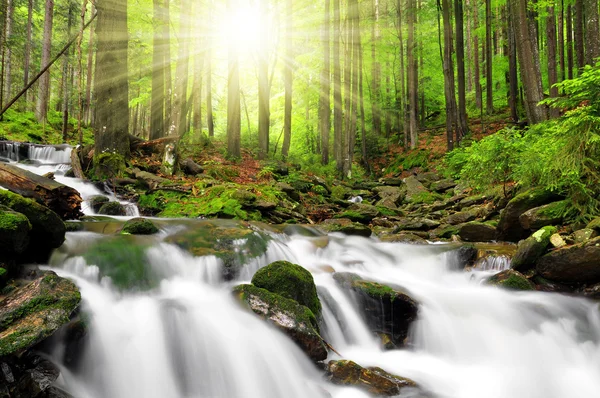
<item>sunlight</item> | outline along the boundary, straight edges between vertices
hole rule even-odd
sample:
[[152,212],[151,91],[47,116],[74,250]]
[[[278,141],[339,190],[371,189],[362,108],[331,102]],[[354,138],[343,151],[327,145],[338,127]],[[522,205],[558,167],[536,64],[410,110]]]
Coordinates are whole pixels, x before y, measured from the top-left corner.
[[220,40],[224,41],[226,45],[233,44],[238,53],[254,53],[259,49],[260,41],[260,35],[265,28],[261,22],[261,13],[258,7],[250,4],[246,4],[238,7],[233,13],[226,13],[218,24],[219,36]]

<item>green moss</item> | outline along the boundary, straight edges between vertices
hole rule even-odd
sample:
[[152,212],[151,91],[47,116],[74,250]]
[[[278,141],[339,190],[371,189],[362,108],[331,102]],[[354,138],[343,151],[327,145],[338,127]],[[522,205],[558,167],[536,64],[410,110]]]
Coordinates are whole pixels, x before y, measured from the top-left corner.
[[412,196],[410,200],[410,203],[419,204],[431,204],[438,200],[443,200],[443,196],[436,193],[432,193],[428,191],[422,191]]
[[554,202],[547,205],[539,212],[540,215],[548,218],[555,219],[562,218],[567,212],[569,208],[569,201],[564,200],[562,201]]
[[334,218],[344,218],[349,219],[355,222],[359,222],[366,223],[370,221],[370,218],[366,217],[365,216],[365,215],[357,211],[352,210],[348,210],[336,215]]
[[114,216],[122,216],[126,215],[126,212],[124,207],[121,203],[114,201],[113,202],[109,202],[102,205],[99,210],[98,213],[100,214]]
[[331,188],[331,198],[335,200],[343,200],[347,197],[348,189],[341,185],[336,185]]
[[312,274],[301,266],[285,261],[276,261],[257,271],[252,279],[252,283],[259,288],[263,288],[293,300],[309,308],[315,315],[320,316],[321,310],[321,305]]
[[126,168],[126,162],[124,157],[120,154],[108,152],[103,152],[105,153],[97,154],[94,159],[93,177],[101,181],[123,176]]
[[492,276],[488,278],[487,283],[491,285],[495,285],[511,290],[527,291],[534,290],[532,283],[522,274],[516,271],[512,270],[506,270]]
[[68,232],[77,232],[82,231],[84,230],[84,226],[83,223],[79,222],[65,222],[66,230]]
[[381,214],[382,216],[389,217],[393,217],[398,215],[396,211],[390,208],[383,206],[376,206],[376,207]]
[[160,231],[150,220],[142,218],[136,218],[127,221],[124,226],[121,233],[123,234],[142,235],[151,235]]
[[362,280],[357,281],[353,282],[353,286],[357,289],[361,290],[367,294],[368,296],[373,297],[380,299],[387,298],[389,297],[393,302],[397,294],[395,290],[388,286],[379,283]]
[[29,232],[32,228],[30,223],[26,216],[20,213],[14,212],[7,208],[0,208],[0,251],[12,253],[20,253],[24,251],[29,243]]

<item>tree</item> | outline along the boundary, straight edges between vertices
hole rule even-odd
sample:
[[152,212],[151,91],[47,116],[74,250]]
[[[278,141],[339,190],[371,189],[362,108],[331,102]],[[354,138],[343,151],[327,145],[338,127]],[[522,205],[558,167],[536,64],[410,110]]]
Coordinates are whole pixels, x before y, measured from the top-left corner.
[[458,83],[458,107],[457,112],[458,120],[456,132],[456,142],[458,145],[468,130],[466,103],[465,67],[464,42],[463,0],[454,0],[456,27],[456,37],[455,35],[456,49],[457,77]]
[[185,11],[190,9],[190,4],[189,0],[181,0],[180,26],[179,37],[178,57],[176,64],[175,87],[175,93],[173,109],[172,123],[175,126],[174,133],[181,137],[185,132],[187,128],[187,113],[188,108],[187,97],[189,73],[189,52],[190,32],[189,13]]
[[[240,146],[241,134],[241,118],[240,95],[239,57],[238,51],[232,37],[229,41],[228,58],[228,89],[227,112],[227,128],[228,156],[237,158],[241,157],[241,150]],[[236,10],[237,4],[237,0],[227,0],[227,8],[228,12],[232,13]]]
[[293,78],[294,57],[293,44],[292,37],[293,39],[293,13],[292,0],[286,0],[286,44],[286,51],[284,73],[285,101],[284,110],[284,138],[282,148],[282,155],[285,159],[289,154],[289,150],[291,141],[292,127],[292,100]]
[[96,157],[106,152],[112,152],[125,157],[129,156],[129,150],[128,124],[129,118],[128,95],[128,41],[127,18],[127,2],[116,0],[96,0],[97,13],[97,30],[98,43],[96,61],[95,95],[96,99],[95,150]]
[[[32,41],[33,17],[33,0],[28,0],[28,14],[26,36],[26,44],[24,56],[23,77],[23,86],[25,87],[29,82],[29,76],[31,60]],[[26,110],[29,106],[29,96],[30,98],[29,91],[26,95]]]
[[441,8],[443,20],[444,42],[443,61],[444,83],[444,88],[446,108],[446,123],[447,145],[449,151],[454,148],[454,142],[453,135],[457,119],[455,91],[454,68],[452,54],[452,44],[451,7],[450,0],[442,0]]
[[164,107],[165,97],[165,69],[163,47],[164,43],[161,36],[163,30],[161,26],[162,22],[162,0],[153,0],[154,13],[153,16],[154,31],[153,36],[152,74],[151,112],[150,135],[150,139],[153,140],[164,136],[165,127],[164,122],[164,115],[165,111]]
[[321,72],[320,85],[321,86],[319,104],[319,125],[321,140],[321,162],[324,166],[329,163],[329,139],[331,124],[330,116],[331,112],[330,96],[331,94],[331,82],[330,75],[331,71],[330,58],[331,57],[330,50],[330,0],[325,0],[325,6],[323,19],[321,29],[321,34],[323,50],[323,67]]
[[333,70],[334,90],[334,155],[336,163],[336,168],[340,173],[343,169],[343,158],[342,131],[343,125],[341,79],[340,50],[341,31],[340,0],[333,0],[334,6],[334,23],[333,54],[334,66]]
[[[269,148],[270,114],[270,102],[269,71],[268,64],[269,50],[268,41],[269,37],[268,14],[268,7],[267,0],[260,0],[260,4],[261,26],[259,31],[258,78],[258,93],[259,97],[258,118],[258,127],[259,159],[264,159],[268,156]],[[286,104],[284,120],[286,124],[288,111],[288,88],[287,86],[288,72],[291,85],[291,66],[288,64],[292,61],[286,57],[285,62],[286,96]],[[283,156],[286,157],[289,150],[289,137],[286,133],[291,133],[291,125],[288,132],[284,126],[284,142],[282,150]],[[290,38],[290,26],[288,26],[288,31],[286,37],[286,48],[291,47]],[[291,92],[290,95],[289,111],[291,119]],[[286,8],[291,8],[291,5],[289,5],[286,0]],[[286,136],[288,139],[286,143]]]
[[585,62],[589,65],[594,65],[597,58],[600,57],[600,38],[599,15],[599,7],[598,0],[585,0],[585,31],[586,51]]
[[486,77],[486,109],[488,114],[492,114],[494,110],[493,101],[493,86],[492,63],[492,21],[491,0],[486,0],[486,38],[485,55]]
[[[556,49],[557,45],[556,30],[556,20],[554,7],[551,6],[547,8],[546,33],[547,48],[548,68],[548,81],[550,97],[554,98],[558,98],[558,90],[554,85],[558,82],[557,78]],[[559,116],[559,112],[557,108],[551,108],[549,111],[551,117],[555,118]]]
[[[52,32],[54,8],[54,0],[46,0],[45,7],[43,42],[41,64],[41,69],[49,63],[51,54]],[[50,87],[50,73],[48,70],[39,80],[39,84],[38,97],[36,107],[36,117],[39,122],[45,122],[47,116]]]
[[409,124],[410,134],[411,148],[416,148],[418,139],[417,108],[417,93],[415,90],[417,77],[416,74],[416,63],[414,53],[416,42],[414,37],[415,35],[415,15],[416,11],[415,6],[415,0],[407,0],[407,13],[406,11],[408,29],[407,48],[408,89]]
[[373,19],[372,26],[372,41],[371,46],[372,68],[372,81],[371,85],[372,95],[371,97],[373,125],[373,131],[377,136],[381,135],[381,94],[380,90],[381,72],[381,64],[377,58],[377,48],[380,42],[381,36],[379,25],[380,15],[380,7],[379,0],[372,0],[372,15]]

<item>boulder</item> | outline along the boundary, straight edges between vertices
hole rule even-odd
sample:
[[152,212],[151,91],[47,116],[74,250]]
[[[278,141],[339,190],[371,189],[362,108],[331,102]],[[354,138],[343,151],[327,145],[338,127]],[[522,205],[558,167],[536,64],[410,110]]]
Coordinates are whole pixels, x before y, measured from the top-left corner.
[[560,201],[551,203],[528,210],[519,216],[519,222],[522,227],[527,230],[537,230],[545,226],[552,225],[557,225],[561,223],[563,219],[563,212],[565,207],[566,201]]
[[433,220],[425,218],[403,218],[396,222],[396,226],[393,232],[406,231],[427,231],[436,228],[440,226],[440,222]]
[[524,275],[517,271],[511,269],[502,271],[488,278],[486,281],[487,284],[496,286],[511,290],[515,290],[524,291],[534,290],[534,285]]
[[333,360],[328,363],[326,373],[326,378],[333,383],[337,385],[357,387],[373,396],[397,396],[406,391],[412,389],[416,390],[420,387],[413,380],[391,374],[378,367],[374,367],[364,368],[351,360]]
[[379,283],[364,280],[355,274],[344,272],[337,272],[333,274],[334,280],[344,289],[355,297],[366,321],[374,333],[390,335],[394,344],[399,347],[405,345],[411,323],[416,320],[418,312],[418,306],[417,302],[398,288],[394,288]]
[[538,207],[556,200],[559,197],[554,193],[541,189],[533,189],[520,194],[511,199],[501,213],[498,226],[499,238],[503,240],[515,242],[526,237],[529,232],[522,227],[519,221],[519,217],[528,210]]
[[519,242],[516,252],[511,261],[511,268],[520,272],[524,272],[532,268],[534,268],[537,261],[546,251],[550,243],[551,236],[556,233],[556,228],[551,226],[545,226],[537,231],[528,238]]
[[0,357],[25,351],[50,336],[64,324],[68,322],[71,315],[78,307],[81,299],[79,291],[74,283],[66,279],[57,276],[54,272],[49,271],[42,274],[36,279],[22,287],[14,290],[5,297],[0,303]]
[[447,217],[446,222],[451,225],[456,225],[465,223],[477,219],[478,215],[477,211],[473,209],[464,211],[458,212]]
[[495,227],[490,224],[472,221],[459,226],[458,234],[463,241],[472,242],[488,242],[496,240],[497,235],[497,231]]
[[598,232],[594,229],[584,228],[585,229],[578,230],[573,232],[573,238],[576,244],[577,243],[583,243],[597,236],[598,236]]
[[357,236],[370,237],[372,232],[370,228],[367,226],[359,223],[353,222],[349,219],[345,218],[339,218],[335,219],[329,219],[324,221],[317,226],[321,230],[326,233],[339,232],[348,235],[353,235]]
[[421,182],[417,180],[416,176],[409,176],[404,181],[406,189],[406,193],[405,200],[410,203],[421,203],[423,202],[422,198],[430,194],[430,193]]
[[235,287],[233,291],[236,298],[256,314],[274,325],[289,337],[314,361],[321,361],[327,358],[327,348],[319,333],[318,323],[315,316],[309,308],[300,304],[295,301],[252,285],[245,284]]
[[403,180],[401,178],[395,177],[388,177],[386,178],[381,178],[379,181],[387,186],[393,186],[398,187],[402,185],[403,184]]
[[204,169],[190,158],[186,158],[180,162],[180,168],[185,174],[194,176],[200,174],[204,173]]
[[293,300],[309,308],[318,319],[321,313],[321,305],[312,274],[307,270],[299,265],[291,263],[287,261],[276,261],[258,270],[252,278],[252,284],[259,288],[265,289],[271,292]]
[[415,177],[418,181],[427,186],[431,185],[431,183],[439,181],[441,178],[437,173],[433,172],[424,172],[416,175]]
[[2,255],[6,255],[22,253],[27,247],[29,243],[29,233],[32,227],[26,216],[20,213],[15,212],[8,208],[0,205],[0,252]]
[[293,187],[289,184],[282,182],[278,182],[275,186],[275,188],[281,191],[287,195],[291,200],[298,201],[300,200],[300,193]]
[[430,231],[429,232],[429,236],[431,240],[440,239],[450,239],[453,235],[458,235],[459,231],[459,226],[455,226],[446,224],[444,224]]
[[126,211],[124,206],[121,203],[114,201],[103,204],[100,208],[98,214],[113,216],[124,216],[126,215]]
[[447,191],[449,189],[454,188],[457,184],[454,180],[450,179],[444,179],[438,181],[432,182],[430,186],[430,190],[440,193]]
[[584,243],[579,244],[557,249],[541,257],[536,264],[536,270],[542,276],[553,281],[564,283],[595,283],[600,281],[600,237],[596,237]]
[[565,241],[560,234],[556,233],[550,237],[550,242],[554,248],[559,248],[563,247],[567,245]]
[[138,235],[151,235],[159,232],[159,230],[152,221],[144,218],[133,218],[135,219],[128,220],[123,227],[121,233],[125,234]]
[[0,364],[1,371],[0,376],[0,393],[2,396],[20,398],[72,398],[72,396],[53,385],[60,375],[60,371],[58,367],[47,359],[39,355],[30,352],[19,358],[5,358]]
[[87,200],[90,205],[95,213],[98,213],[101,207],[105,204],[109,202],[111,200],[107,197],[102,195],[94,195]]
[[465,197],[461,195],[454,196],[457,198],[461,198],[456,201],[458,202],[455,206],[455,210],[461,210],[472,206],[479,205],[485,203],[488,198],[486,195],[479,194],[481,195],[474,195]]
[[404,190],[399,187],[393,186],[382,186],[380,187],[376,187],[373,191],[377,193],[377,194],[380,199],[376,204],[378,206],[382,206],[391,208],[395,208],[401,204],[405,197],[406,193]]
[[399,233],[397,234],[393,234],[380,237],[380,240],[384,242],[406,243],[415,244],[427,244],[427,240],[423,238],[412,233]]
[[470,244],[465,244],[450,252],[454,257],[454,258],[459,269],[463,269],[469,266],[473,266],[478,259],[479,251],[474,245]]
[[600,217],[593,219],[592,221],[587,224],[586,228],[591,229],[593,229],[599,232],[600,232]]
[[353,204],[344,211],[337,216],[339,218],[345,218],[349,219],[354,222],[359,222],[365,224],[367,224],[381,213],[377,207],[371,205],[359,203]]

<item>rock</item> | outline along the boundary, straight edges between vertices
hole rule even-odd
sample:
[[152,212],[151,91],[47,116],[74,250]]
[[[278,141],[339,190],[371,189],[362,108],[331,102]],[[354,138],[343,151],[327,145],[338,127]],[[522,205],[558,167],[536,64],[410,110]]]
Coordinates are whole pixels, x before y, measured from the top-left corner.
[[320,224],[317,227],[326,233],[339,232],[348,235],[353,235],[357,236],[370,237],[372,232],[370,228],[362,224],[353,222],[349,219],[345,218],[338,218],[336,219],[329,219],[324,221]]
[[194,176],[198,174],[202,174],[204,171],[204,169],[190,158],[187,158],[180,162],[180,167],[183,172],[188,175],[192,175]]
[[52,250],[61,246],[65,239],[66,228],[64,223],[58,215],[48,208],[41,205],[34,201],[8,191],[0,190],[0,205],[4,205],[14,211],[25,215],[31,224],[30,239],[30,245],[35,244],[35,250],[26,250],[25,252],[33,261],[46,262]]
[[409,176],[404,181],[406,188],[406,195],[405,200],[410,203],[421,203],[425,200],[421,200],[431,194],[420,181],[419,182],[415,176]]
[[126,215],[126,211],[124,206],[121,203],[114,201],[113,202],[109,202],[102,205],[98,212],[98,214],[113,216],[124,216]]
[[127,221],[124,226],[121,233],[125,234],[138,235],[151,235],[159,232],[159,230],[152,221],[144,218],[135,218]]
[[440,226],[440,222],[432,220],[425,218],[415,218],[411,219],[407,218],[403,218],[398,221],[394,230],[394,234],[400,231],[427,231]]
[[453,254],[457,265],[459,269],[463,269],[469,266],[473,266],[478,259],[479,251],[474,245],[470,244],[465,244],[454,250],[449,253]]
[[146,171],[142,171],[136,168],[135,168],[130,171],[140,183],[146,187],[154,188],[163,183],[168,183],[171,181],[169,180]]
[[591,229],[593,229],[599,232],[600,232],[600,217],[599,217],[597,218],[596,218],[587,224],[586,228]]
[[352,293],[357,300],[367,323],[375,333],[389,334],[397,347],[405,344],[410,325],[416,320],[418,312],[418,303],[406,294],[389,286],[361,279],[358,275],[345,272],[337,272],[333,274],[334,280],[343,288]]
[[506,289],[513,290],[518,290],[523,291],[534,290],[534,286],[524,275],[517,271],[511,269],[502,271],[492,276],[486,280],[486,284],[502,287]]
[[350,207],[336,217],[339,218],[346,218],[352,221],[367,224],[376,217],[380,215],[380,211],[375,206],[359,203],[354,203]]
[[542,276],[553,281],[569,284],[570,283],[595,283],[600,281],[600,236],[583,243],[558,249],[551,252],[541,257],[536,264],[536,271]]
[[566,244],[564,240],[561,236],[560,234],[556,233],[550,237],[550,242],[554,248],[560,248],[566,246]]
[[17,353],[30,348],[50,336],[64,324],[68,322],[71,315],[78,307],[81,299],[80,294],[75,284],[68,280],[57,276],[54,272],[49,271],[44,273],[39,277],[26,285],[11,292],[0,303],[0,356],[4,356]]
[[597,236],[598,236],[598,232],[596,230],[592,229],[584,228],[585,229],[578,230],[573,233],[573,238],[576,244],[577,243],[583,243]]
[[397,234],[393,234],[380,237],[380,240],[384,242],[409,243],[414,244],[427,244],[426,239],[411,233],[401,233]]
[[381,178],[379,181],[383,184],[387,186],[391,186],[398,187],[402,185],[403,184],[403,180],[401,178],[395,177],[389,177],[385,178]]
[[537,231],[528,238],[519,242],[516,252],[511,261],[511,268],[520,272],[524,272],[532,268],[534,268],[537,261],[546,251],[550,243],[551,236],[556,233],[556,228],[551,226],[545,226]]
[[232,193],[231,198],[239,202],[242,207],[250,207],[256,202],[257,198],[257,196],[253,193],[243,189],[239,189]]
[[530,190],[518,195],[511,199],[501,213],[500,219],[498,224],[499,238],[503,240],[515,242],[526,237],[528,233],[521,225],[518,218],[526,211],[540,206],[556,200],[558,196],[551,192],[540,189]]
[[177,164],[176,160],[177,154],[175,147],[176,146],[170,143],[165,145],[163,156],[162,158],[161,171],[164,175],[170,176],[174,175],[176,166]]
[[321,305],[312,274],[307,270],[299,265],[291,263],[287,261],[276,261],[258,270],[252,278],[252,284],[259,288],[265,289],[271,292],[293,300],[309,308],[318,319],[321,314]]
[[437,173],[433,172],[423,172],[425,173],[420,173],[415,176],[416,179],[420,182],[425,185],[429,185],[434,182],[439,181],[441,178]]
[[559,293],[571,292],[572,290],[571,288],[565,285],[551,281],[539,275],[535,275],[532,280],[535,284],[536,290],[546,292],[561,292]]
[[458,235],[459,231],[459,226],[455,226],[446,224],[444,224],[430,231],[429,232],[429,236],[432,240],[439,239],[449,239],[453,236]]
[[495,227],[486,223],[472,221],[459,226],[458,234],[463,241],[472,242],[488,242],[496,240],[497,235],[497,231]]
[[94,195],[87,200],[94,211],[96,213],[98,213],[101,207],[105,204],[109,202],[111,200],[107,197],[102,195]]
[[348,360],[332,360],[327,364],[326,378],[333,383],[337,385],[350,386],[354,386],[361,389],[374,396],[399,396],[404,390],[417,389],[419,385],[410,379],[394,375],[386,372],[382,369],[377,367],[364,368],[352,361]]
[[463,197],[457,201],[458,202],[455,207],[456,210],[461,210],[465,208],[477,205],[483,204],[488,198],[487,196],[483,195],[471,195],[473,196]]
[[281,191],[287,195],[291,200],[298,201],[300,200],[300,193],[293,187],[289,184],[282,182],[278,182],[275,186],[275,188]]
[[446,222],[451,225],[456,225],[465,223],[471,221],[475,220],[477,217],[477,212],[474,210],[467,210],[469,211],[464,211],[456,213],[451,215],[446,218]]
[[380,199],[375,205],[382,206],[391,208],[395,208],[401,204],[405,198],[406,192],[402,189],[398,187],[394,186],[383,186],[379,187],[375,187],[373,191],[377,193],[377,194]]
[[430,189],[435,192],[441,193],[446,191],[449,189],[454,188],[457,184],[454,180],[450,179],[443,179],[443,180],[432,182],[430,186]]
[[565,207],[566,201],[560,201],[551,203],[528,210],[519,216],[519,222],[522,227],[527,230],[537,230],[545,226],[552,225],[557,225],[561,223],[563,218],[562,214]]
[[22,253],[26,249],[29,244],[29,233],[32,227],[28,219],[25,215],[13,211],[7,207],[3,206],[0,206],[0,253],[6,255]]
[[295,301],[252,285],[239,285],[233,289],[234,294],[240,302],[246,303],[252,311],[264,319],[272,323],[297,343],[300,348],[314,361],[321,361],[327,358],[327,349],[325,344],[319,334],[318,324],[316,318],[310,309],[300,304]]

